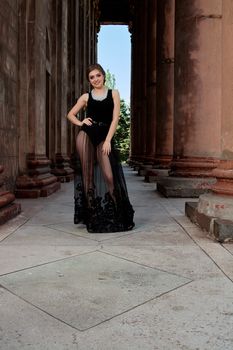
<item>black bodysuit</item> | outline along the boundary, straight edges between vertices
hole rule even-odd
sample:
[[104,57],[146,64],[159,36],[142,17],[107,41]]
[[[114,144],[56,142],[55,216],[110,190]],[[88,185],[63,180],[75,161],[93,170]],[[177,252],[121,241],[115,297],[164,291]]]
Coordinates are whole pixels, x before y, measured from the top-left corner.
[[87,105],[86,117],[90,117],[93,121],[91,126],[84,124],[82,128],[89,136],[94,146],[98,146],[99,143],[105,140],[111,123],[112,122],[113,108],[114,107],[112,95],[112,90],[108,90],[106,98],[102,100],[96,100],[92,97],[92,93],[89,93],[89,97]]

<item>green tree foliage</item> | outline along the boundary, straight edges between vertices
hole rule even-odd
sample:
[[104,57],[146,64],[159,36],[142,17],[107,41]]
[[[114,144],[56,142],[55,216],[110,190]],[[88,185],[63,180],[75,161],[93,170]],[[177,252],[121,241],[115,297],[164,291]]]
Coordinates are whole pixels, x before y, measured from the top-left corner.
[[115,89],[116,87],[116,80],[114,74],[111,74],[109,70],[108,69],[106,70],[105,85],[110,89]]
[[[116,132],[114,136],[114,140],[116,148],[119,150],[120,155],[120,159],[123,163],[124,162],[128,159],[129,155],[130,147],[130,109],[129,105],[124,101],[126,100],[121,99],[120,104],[120,113],[121,113],[119,121]],[[106,74],[106,80],[105,85],[110,89],[115,89],[116,87],[116,80],[114,75],[109,72],[107,69]]]
[[114,137],[116,148],[119,150],[120,154],[120,158],[122,162],[124,162],[128,159],[129,155],[130,147],[130,108],[128,104],[122,99],[121,98],[120,111],[121,113],[119,121],[116,132]]

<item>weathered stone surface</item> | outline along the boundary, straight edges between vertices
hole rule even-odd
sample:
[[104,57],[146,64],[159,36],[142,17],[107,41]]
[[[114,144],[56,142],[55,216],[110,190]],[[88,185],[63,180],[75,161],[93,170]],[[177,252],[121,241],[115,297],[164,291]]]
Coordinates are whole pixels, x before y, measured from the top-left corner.
[[55,167],[52,167],[51,173],[55,175],[60,182],[70,182],[74,177],[74,171],[70,166],[70,159],[68,156],[60,154],[57,154],[56,157],[56,162],[54,166]]
[[5,206],[14,201],[15,197],[14,194],[11,193],[7,191],[0,191],[0,208]]
[[15,178],[17,174],[18,142],[18,131],[17,112],[16,108],[17,104],[18,82],[18,13],[17,2],[6,0],[4,1],[0,1],[0,28],[1,36],[0,41],[1,45],[0,64],[0,151],[0,163],[4,165],[4,188],[8,190],[13,190]]
[[169,176],[168,175],[168,169],[163,169],[157,168],[155,169],[149,169],[146,171],[145,178],[145,182],[156,182],[161,177]]
[[41,190],[37,188],[33,188],[29,189],[23,188],[25,189],[21,188],[23,189],[17,189],[15,190],[15,194],[16,198],[39,198],[41,193]]
[[16,188],[15,193],[17,198],[37,198],[40,196],[46,197],[54,192],[60,188],[60,183],[57,182],[57,177],[50,173],[50,168],[49,166],[51,162],[48,158],[43,155],[30,155],[28,158],[28,173],[20,176],[19,175],[16,181]]
[[[117,314],[124,312],[160,295],[172,289],[177,288],[189,282],[188,279],[144,266],[100,252],[92,252],[92,253],[66,259],[60,262],[55,262],[31,269],[31,275],[27,271],[23,271],[0,277],[1,284],[28,301],[80,330],[84,330],[94,326],[113,317]],[[115,305],[112,304],[112,295],[115,295]],[[48,290],[46,281],[50,280],[50,287]],[[92,289],[88,288],[90,281],[92,281]],[[57,283],[61,286],[57,289]],[[64,306],[67,311],[64,313]]]
[[152,169],[153,165],[150,165],[144,164],[140,166],[138,170],[138,175],[141,176],[145,176],[148,170],[148,169]]
[[233,220],[229,220],[217,219],[214,222],[213,233],[216,239],[220,242],[233,242]]
[[176,2],[175,41],[175,68],[174,125],[174,152],[177,162],[184,161],[189,158],[195,157],[201,161],[203,157],[208,158],[218,158],[220,153],[221,105],[222,60],[221,62],[222,48],[221,44],[222,36],[222,22],[221,18],[222,12],[222,2],[213,0],[194,0],[191,2],[184,0],[180,0]]
[[0,208],[0,225],[4,224],[4,223],[18,215],[21,211],[21,205],[18,203],[13,203],[6,206],[7,207]]
[[201,195],[198,202],[198,207],[197,209],[199,213],[202,213],[208,216],[215,217],[221,219],[232,220],[233,218],[233,199],[231,196],[221,195],[217,195],[213,193],[207,193],[202,195]]
[[[13,203],[15,199],[15,195],[12,193],[8,191],[0,191],[0,225],[4,224],[6,222],[10,219],[18,215],[21,211],[21,205],[17,203]],[[0,171],[1,177],[4,170],[4,166],[0,165]],[[4,180],[0,179],[0,188],[3,188]]]
[[174,111],[174,52],[175,44],[174,46],[175,34],[175,0],[167,0],[163,1],[157,1],[157,61],[156,102],[156,154],[155,163],[161,166],[169,167],[173,154],[173,133]]
[[232,242],[233,240],[233,220],[220,219],[216,217],[209,215],[205,213],[200,213],[198,210],[198,203],[196,202],[186,202],[185,205],[185,212],[187,217],[194,223],[201,227],[203,230],[208,232],[209,236],[210,236],[218,241],[222,243],[225,242]]
[[17,185],[17,189],[26,189],[40,187],[49,185],[53,183],[57,182],[57,178],[53,175],[48,173],[40,175],[31,177],[26,175],[23,175],[17,178],[16,185]]
[[231,160],[232,156],[231,151],[224,150],[225,157],[229,157],[231,159],[225,160],[221,160],[219,164],[218,168],[214,169],[213,172],[213,176],[215,176],[217,180],[217,182],[213,185],[211,189],[215,194],[224,195],[230,195],[233,199],[233,160]]
[[[145,121],[143,125],[145,128],[145,142],[144,140],[146,153],[143,157],[144,161],[153,164],[156,154],[156,125],[157,121],[156,114],[156,107],[157,101],[155,97],[157,88],[157,27],[157,2],[149,0],[147,5],[148,7],[144,9],[147,13],[146,21],[150,30],[147,32],[145,40],[146,41],[145,45],[150,48],[150,54],[146,56],[146,70],[151,74],[145,74],[147,89]],[[144,172],[142,171],[141,175],[144,176]]]
[[[136,1],[133,16],[133,23],[132,50],[131,73],[137,83],[132,85],[131,96],[132,107],[131,110],[131,134],[134,135],[131,141],[131,160],[145,160],[148,155],[146,150],[147,138],[147,130],[151,125],[147,123],[147,100],[149,91],[147,89],[148,85],[147,66],[149,60],[148,53],[148,47],[150,47],[147,42],[148,30],[144,23],[148,23],[149,17],[149,1]],[[154,81],[155,74],[153,66],[153,71],[150,71],[150,79]],[[150,35],[152,35],[151,31],[152,29],[155,36],[156,27],[151,28],[152,24],[150,22]],[[150,101],[151,103],[151,97],[149,97]],[[150,44],[154,45],[151,41]],[[138,67],[142,67],[139,70]],[[150,141],[154,143],[154,140]]]
[[[22,200],[23,213],[21,222],[19,217],[0,229],[0,238],[5,237],[0,246],[0,271],[1,279],[13,292],[0,287],[1,313],[0,348],[6,350],[30,349],[37,350],[158,350],[195,350],[232,350],[233,346],[232,332],[233,296],[233,245],[223,245],[208,239],[206,234],[184,217],[184,199],[165,199],[153,191],[153,185],[144,183],[130,169],[125,175],[135,212],[136,228],[128,233],[89,234],[82,225],[72,225],[72,204],[73,184],[63,184],[63,190],[48,200],[41,198],[37,200]],[[99,320],[98,326],[81,331],[77,330],[77,325],[93,324]],[[142,302],[122,313],[122,309],[142,300]],[[59,318],[51,317],[51,309]],[[180,285],[181,279],[191,281]],[[37,308],[38,304],[43,307],[43,311]],[[158,294],[159,288],[164,293]],[[152,294],[151,300],[146,298]],[[80,300],[80,307],[76,307]]]
[[185,205],[185,212],[191,221],[199,226],[204,230],[208,232],[210,232],[211,223],[213,218],[210,217],[197,211],[197,202],[186,202]]
[[160,178],[157,183],[157,190],[161,193],[166,197],[180,197],[187,198],[198,197],[209,190],[211,186],[216,180],[213,178],[191,178],[168,177],[164,178]]
[[[57,184],[53,185],[58,180],[52,175],[48,175],[46,179],[39,175],[46,174],[45,167],[50,165],[51,161],[55,159],[55,152],[61,151],[67,153],[67,121],[65,117],[68,109],[67,103],[68,89],[69,87],[69,97],[74,102],[74,82],[80,85],[81,76],[74,76],[81,71],[74,71],[74,44],[76,47],[75,18],[75,12],[71,14],[72,24],[68,23],[68,3],[53,3],[49,1],[30,2],[13,0],[2,0],[0,4],[0,30],[1,34],[0,77],[0,113],[1,117],[0,130],[0,162],[5,166],[4,179],[4,188],[14,190],[17,174],[38,178],[34,180],[28,180],[29,187],[35,187],[29,196],[37,197],[38,193],[37,187],[46,186],[42,195],[48,195],[61,185]],[[95,50],[93,46],[87,45],[84,52],[80,53],[80,57],[90,57],[89,52]],[[73,171],[67,167],[62,181],[71,181]],[[74,148],[74,128],[69,125],[69,132],[72,140],[69,151],[72,152]],[[28,154],[39,154],[43,156],[27,158]],[[95,34],[94,30],[89,32],[90,42]],[[88,14],[93,10],[93,5],[89,4]],[[25,182],[21,179],[21,186],[26,190]],[[49,158],[42,159],[45,153]],[[69,36],[69,47],[66,45]],[[68,57],[68,49],[72,57]],[[74,75],[70,75],[72,69]]]
[[42,197],[46,197],[52,194],[61,188],[61,184],[59,182],[56,182],[52,183],[46,186],[43,186],[41,189],[40,196]]
[[221,92],[222,102],[221,106],[222,108],[221,115],[220,156],[221,161],[217,169],[214,170],[214,175],[217,179],[217,183],[212,188],[213,192],[220,195],[230,195],[233,199],[233,126],[232,112],[233,108],[233,92],[232,88],[233,72],[232,68],[233,52],[233,43],[231,39],[233,35],[233,28],[230,14],[233,10],[233,3],[229,0],[222,1],[222,17],[221,21],[222,39],[221,46],[222,44],[222,75],[221,77],[222,81]]

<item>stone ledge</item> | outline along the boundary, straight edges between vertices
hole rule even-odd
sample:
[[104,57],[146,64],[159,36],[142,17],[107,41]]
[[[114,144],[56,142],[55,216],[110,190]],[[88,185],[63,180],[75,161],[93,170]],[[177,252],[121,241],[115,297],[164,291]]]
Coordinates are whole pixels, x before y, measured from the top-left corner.
[[149,169],[146,171],[145,178],[145,182],[154,183],[152,182],[157,182],[160,177],[166,177],[170,174],[168,174],[169,169],[165,169],[155,168],[157,169],[152,168],[154,169]]
[[190,219],[190,221],[199,226],[204,230],[208,232],[209,232],[211,225],[211,217],[208,216],[197,211],[197,207],[198,203],[196,202],[186,202],[185,205],[185,212],[186,216]]
[[214,220],[214,234],[216,238],[219,242],[233,242],[233,221],[221,219],[218,219]]
[[219,242],[221,243],[225,242],[233,242],[233,221],[229,220],[221,219],[214,217],[201,213],[198,212],[197,207],[198,203],[196,202],[186,202],[185,205],[185,213],[188,218],[194,223],[201,227],[201,229],[205,230],[206,231],[215,239]]
[[171,177],[167,176],[169,177],[160,178],[157,184],[157,190],[166,197],[187,198],[198,198],[202,194],[206,193],[210,188],[212,184],[216,182],[216,178],[195,178],[175,177]]

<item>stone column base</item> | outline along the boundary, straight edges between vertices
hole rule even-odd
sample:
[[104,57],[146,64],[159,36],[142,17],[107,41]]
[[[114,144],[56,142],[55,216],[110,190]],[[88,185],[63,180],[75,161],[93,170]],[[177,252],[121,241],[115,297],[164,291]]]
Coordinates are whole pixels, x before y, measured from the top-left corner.
[[13,218],[18,215],[21,211],[21,205],[17,203],[13,203],[14,199],[15,201],[15,196],[11,193],[7,191],[1,191],[0,194],[0,225],[3,224],[8,221],[8,220]]
[[51,171],[51,173],[57,177],[59,181],[63,183],[72,181],[74,178],[74,171],[70,166],[70,159],[68,156],[64,156],[60,153],[56,155],[56,162],[55,166]]
[[28,176],[29,175],[23,175],[18,177],[16,183],[17,189],[15,190],[15,194],[17,198],[30,198],[47,197],[61,188],[61,186],[60,182],[58,182],[56,177],[50,174],[46,175],[48,176],[37,176],[33,178]]
[[129,166],[133,168],[134,171],[139,171],[140,167],[143,166],[143,162],[136,160],[129,160],[128,162]]
[[145,176],[145,182],[151,183],[156,182],[162,177],[168,177],[169,175],[169,169],[156,169],[152,168],[147,170]]
[[170,169],[172,160],[172,156],[157,156],[155,159],[153,168],[166,169]]
[[[8,191],[0,191],[0,225],[3,224],[14,217],[18,215],[21,211],[21,205],[17,203],[13,203],[15,199],[15,195],[12,193]],[[3,171],[4,169],[2,165],[0,165],[0,174],[4,172]],[[3,185],[3,181],[4,180],[0,179],[0,187],[4,186]]]
[[[217,177],[217,181],[212,187],[212,191],[217,194],[222,195],[229,195],[233,196],[233,162],[231,161],[221,161],[219,168],[214,169],[213,172],[213,176]],[[226,167],[225,169],[222,167]]]
[[16,183],[16,187],[15,194],[17,198],[31,198],[46,197],[50,195],[56,191],[61,188],[60,182],[57,181],[57,177],[50,173],[50,165],[51,161],[44,156],[30,156],[28,159],[28,169],[27,174],[22,175],[17,177]]
[[197,178],[175,177],[166,177],[164,178],[160,178],[157,183],[157,190],[166,197],[197,198],[202,194],[210,190],[211,186],[216,182],[216,178]]
[[186,202],[185,207],[185,212],[191,221],[199,226],[204,230],[207,231],[210,236],[211,237],[220,242],[226,242],[233,241],[233,198],[228,196],[224,196],[216,195],[212,193],[206,193],[208,194],[201,195],[198,202]]
[[138,171],[138,175],[141,176],[145,176],[148,170],[151,169],[152,169],[153,165],[143,164],[141,165],[139,165]]
[[215,177],[215,175],[213,175],[213,170],[217,167],[219,163],[219,159],[215,159],[196,157],[187,157],[182,159],[180,158],[175,158],[171,163],[171,170],[170,175],[176,177],[196,177],[200,178],[209,177]]

